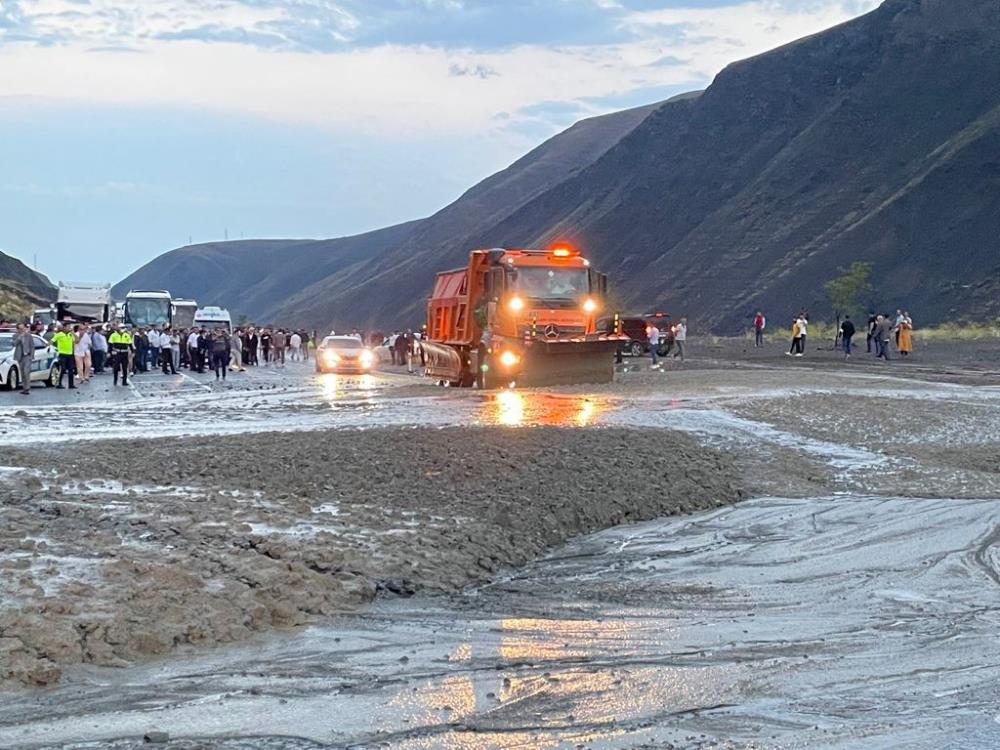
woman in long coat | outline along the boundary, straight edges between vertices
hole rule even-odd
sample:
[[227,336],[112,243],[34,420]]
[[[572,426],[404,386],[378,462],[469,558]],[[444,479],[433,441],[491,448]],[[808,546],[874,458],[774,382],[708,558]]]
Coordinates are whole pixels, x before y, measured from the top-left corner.
[[902,356],[906,356],[910,354],[913,348],[911,332],[913,328],[912,320],[908,315],[904,315],[903,319],[898,326],[898,350]]

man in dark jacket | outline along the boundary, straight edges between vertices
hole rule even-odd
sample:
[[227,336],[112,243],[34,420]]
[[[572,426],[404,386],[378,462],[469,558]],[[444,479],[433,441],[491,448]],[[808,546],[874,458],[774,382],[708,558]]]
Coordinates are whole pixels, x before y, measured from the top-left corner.
[[218,329],[211,338],[210,344],[211,348],[211,360],[215,375],[216,380],[221,379],[226,380],[226,373],[229,365],[231,350],[229,341],[229,337],[226,331]]
[[25,395],[30,395],[32,366],[34,358],[35,346],[33,337],[25,324],[17,323],[13,359],[18,363],[18,372],[20,377],[21,393]]
[[202,328],[199,332],[198,339],[198,373],[205,373],[205,365],[210,365],[211,339],[206,329]]
[[846,316],[840,327],[841,337],[841,344],[845,355],[845,359],[850,358],[851,354],[851,340],[856,331],[855,327],[849,316]]
[[251,327],[244,338],[244,347],[243,351],[244,363],[254,366],[258,366],[258,352],[259,338],[255,330]]
[[879,321],[877,315],[873,312],[871,312],[867,322],[867,352],[872,353],[874,344],[876,353],[878,352],[878,348],[875,335]]
[[145,332],[141,328],[136,330],[133,340],[135,354],[133,358],[132,367],[133,374],[147,371],[147,354],[148,344]]

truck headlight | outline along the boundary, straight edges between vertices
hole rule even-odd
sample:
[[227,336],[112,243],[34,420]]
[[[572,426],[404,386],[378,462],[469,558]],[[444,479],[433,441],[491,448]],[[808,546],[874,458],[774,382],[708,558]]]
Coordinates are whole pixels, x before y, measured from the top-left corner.
[[514,351],[506,350],[500,356],[499,361],[502,366],[508,369],[512,368],[520,362],[520,358]]
[[582,307],[585,312],[590,313],[596,312],[599,306],[595,300],[591,298],[587,298],[583,303]]
[[508,304],[509,309],[514,312],[518,312],[524,309],[524,301],[521,297],[514,296],[509,299]]

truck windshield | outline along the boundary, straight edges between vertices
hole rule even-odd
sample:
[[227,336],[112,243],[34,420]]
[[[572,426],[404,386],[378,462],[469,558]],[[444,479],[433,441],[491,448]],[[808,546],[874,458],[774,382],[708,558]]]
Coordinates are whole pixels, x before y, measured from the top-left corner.
[[589,277],[586,269],[573,268],[519,267],[517,271],[515,286],[517,292],[528,298],[550,300],[574,299],[589,292]]
[[126,301],[125,314],[126,323],[136,326],[162,326],[170,323],[170,299],[131,298]]
[[59,313],[60,319],[71,319],[83,322],[104,322],[105,312],[105,306],[96,304],[58,302],[57,306]]

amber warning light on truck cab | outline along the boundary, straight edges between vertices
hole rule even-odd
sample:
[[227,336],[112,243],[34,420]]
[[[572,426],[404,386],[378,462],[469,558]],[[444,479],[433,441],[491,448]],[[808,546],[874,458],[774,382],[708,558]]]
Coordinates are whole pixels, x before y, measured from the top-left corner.
[[579,253],[576,249],[564,244],[559,244],[551,247],[550,250],[550,255],[556,258],[567,258],[579,255]]

